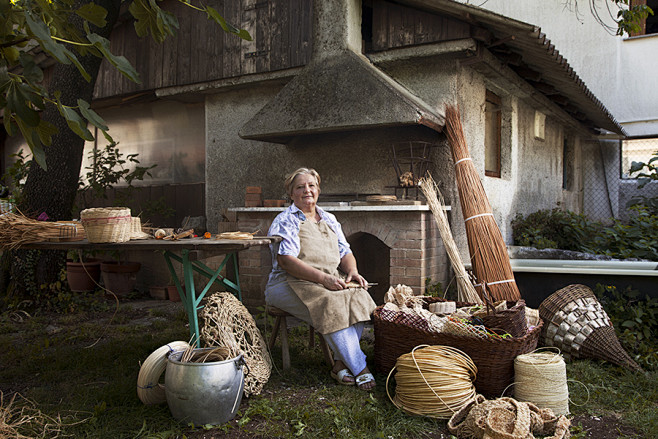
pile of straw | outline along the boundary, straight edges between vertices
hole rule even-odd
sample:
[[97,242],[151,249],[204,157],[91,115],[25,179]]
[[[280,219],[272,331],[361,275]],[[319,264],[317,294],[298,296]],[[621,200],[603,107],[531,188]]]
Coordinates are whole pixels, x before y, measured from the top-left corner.
[[487,291],[495,301],[504,300],[516,301],[521,298],[520,293],[516,284],[505,244],[501,233],[494,219],[492,210],[477,171],[470,157],[461,122],[458,108],[454,106],[447,106],[445,132],[452,151],[455,167],[456,177],[462,211],[464,218],[470,255],[473,268],[478,284],[478,292],[480,296],[484,295],[482,285],[486,283]]
[[80,223],[75,221],[59,222],[52,222],[40,221],[28,218],[19,212],[15,213],[11,212],[0,215],[0,248],[3,250],[11,250],[19,247],[25,244],[63,238],[79,238],[84,237],[84,230]]
[[452,235],[448,219],[444,207],[443,197],[430,174],[420,179],[418,184],[425,197],[434,217],[437,226],[456,277],[458,301],[484,304],[483,300],[479,297],[473,285],[470,280],[460,256],[459,251]]
[[[33,402],[24,398],[20,394],[15,394],[6,402],[3,392],[0,390],[0,438],[29,439],[44,438],[53,439],[59,437],[63,424],[60,418],[53,418],[43,413],[36,408]],[[21,398],[18,401],[17,396]]]

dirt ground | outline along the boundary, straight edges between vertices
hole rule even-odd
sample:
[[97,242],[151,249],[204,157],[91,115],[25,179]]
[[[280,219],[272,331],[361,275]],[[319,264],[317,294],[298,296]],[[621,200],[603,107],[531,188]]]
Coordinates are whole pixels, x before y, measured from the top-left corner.
[[[602,439],[639,438],[643,437],[639,432],[622,424],[619,419],[613,416],[600,417],[583,415],[571,418],[571,425],[577,427],[574,432],[575,437],[580,438]],[[255,437],[252,432],[264,430],[271,426],[272,419],[256,418],[241,426],[238,425],[239,419],[237,418],[229,422],[228,432],[216,431],[198,431],[185,434],[190,439],[247,439]],[[305,392],[296,391],[291,397],[291,403],[297,405],[303,405],[305,400],[312,397],[312,389]],[[428,439],[448,439],[453,438],[446,427],[422,437]],[[244,410],[248,407],[249,401],[243,399],[240,409]]]

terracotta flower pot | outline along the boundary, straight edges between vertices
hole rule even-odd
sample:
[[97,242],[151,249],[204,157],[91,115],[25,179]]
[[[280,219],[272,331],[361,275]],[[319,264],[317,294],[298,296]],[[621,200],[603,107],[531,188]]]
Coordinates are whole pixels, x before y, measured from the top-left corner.
[[169,285],[168,287],[167,285],[167,290],[168,296],[170,301],[175,302],[180,302],[181,298],[177,288],[175,285]]
[[66,261],[67,271],[67,281],[72,292],[85,292],[94,291],[97,287],[101,277],[100,260],[90,259],[83,262]]
[[124,296],[133,291],[136,280],[136,276],[141,267],[141,263],[137,262],[125,262],[119,263],[115,261],[101,262],[101,272],[105,287],[108,290],[119,296]]

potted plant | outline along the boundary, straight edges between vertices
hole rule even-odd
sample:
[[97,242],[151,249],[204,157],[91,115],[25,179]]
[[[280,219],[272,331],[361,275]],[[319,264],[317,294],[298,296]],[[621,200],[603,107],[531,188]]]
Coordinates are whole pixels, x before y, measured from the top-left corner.
[[114,251],[112,260],[104,261],[100,263],[101,274],[105,288],[110,291],[119,296],[126,296],[134,290],[136,281],[137,273],[141,268],[140,262],[122,260],[119,251]]
[[85,292],[94,291],[99,285],[101,274],[101,259],[85,257],[85,253],[81,252],[69,251],[66,263],[66,274],[69,287],[73,292]]

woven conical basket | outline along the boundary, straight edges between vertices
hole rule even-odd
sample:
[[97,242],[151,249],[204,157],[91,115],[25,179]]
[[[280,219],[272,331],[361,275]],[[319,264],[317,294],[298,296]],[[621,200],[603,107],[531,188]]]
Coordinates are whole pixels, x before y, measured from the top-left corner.
[[543,301],[539,308],[540,317],[545,322],[541,338],[546,346],[553,346],[559,348],[566,359],[573,358],[593,358],[605,360],[615,364],[635,370],[642,370],[630,357],[620,344],[609,317],[590,288],[584,285],[574,284],[557,291]]

